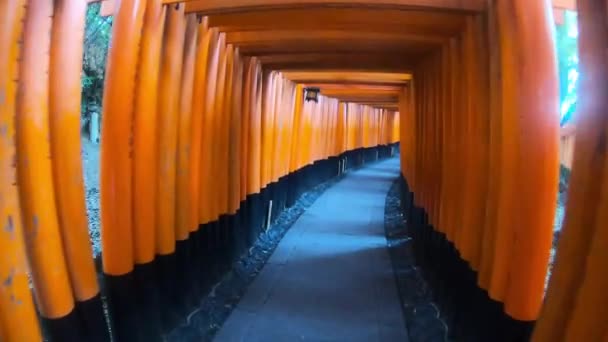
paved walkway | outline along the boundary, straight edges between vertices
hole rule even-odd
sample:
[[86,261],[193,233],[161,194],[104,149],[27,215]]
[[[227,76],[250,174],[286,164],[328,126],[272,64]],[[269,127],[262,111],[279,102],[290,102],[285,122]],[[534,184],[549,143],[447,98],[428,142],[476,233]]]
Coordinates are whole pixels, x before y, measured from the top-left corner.
[[404,341],[408,340],[384,233],[384,205],[386,195],[393,180],[399,175],[399,160],[389,159],[350,173],[342,180],[323,194],[298,220],[284,237],[267,263],[216,336],[215,341]]

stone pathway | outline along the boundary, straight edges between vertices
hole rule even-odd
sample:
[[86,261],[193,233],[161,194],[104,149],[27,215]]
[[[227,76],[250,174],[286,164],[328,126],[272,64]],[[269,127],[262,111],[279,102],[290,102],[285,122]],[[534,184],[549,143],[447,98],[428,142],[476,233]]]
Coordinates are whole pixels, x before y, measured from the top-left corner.
[[392,182],[399,175],[399,160],[389,159],[349,173],[345,178],[324,193],[293,225],[216,336],[216,341],[408,341],[407,335],[384,232],[384,207],[386,196]]

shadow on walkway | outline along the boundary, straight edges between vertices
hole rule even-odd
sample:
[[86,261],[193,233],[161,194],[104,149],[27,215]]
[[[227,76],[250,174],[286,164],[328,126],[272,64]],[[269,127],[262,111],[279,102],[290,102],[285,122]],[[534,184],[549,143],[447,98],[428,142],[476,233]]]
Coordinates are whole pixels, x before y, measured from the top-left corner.
[[399,174],[399,161],[394,158],[348,173],[345,178],[324,193],[296,222],[284,237],[260,273],[216,336],[215,341],[407,341],[408,337],[401,310],[390,259],[387,251],[384,230],[384,204],[387,193],[393,181]]

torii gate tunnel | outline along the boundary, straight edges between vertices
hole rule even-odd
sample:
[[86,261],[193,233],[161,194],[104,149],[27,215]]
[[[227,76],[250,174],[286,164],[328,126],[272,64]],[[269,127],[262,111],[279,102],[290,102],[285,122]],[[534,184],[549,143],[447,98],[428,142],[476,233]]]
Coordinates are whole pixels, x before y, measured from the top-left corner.
[[[416,258],[441,310],[447,312],[456,339],[471,341],[608,341],[608,175],[606,158],[608,125],[607,2],[603,0],[356,0],[102,0],[102,11],[114,17],[103,96],[101,162],[102,270],[96,269],[88,234],[82,170],[80,134],[81,70],[86,0],[0,0],[0,341],[110,341],[161,341],[257,238],[264,227],[308,189],[355,167],[400,152],[402,208],[408,229],[413,233]],[[550,283],[545,290],[557,193],[559,157],[558,83],[553,25],[565,9],[578,10],[581,77],[576,137],[565,222]],[[321,89],[318,101],[304,101],[307,86]]]

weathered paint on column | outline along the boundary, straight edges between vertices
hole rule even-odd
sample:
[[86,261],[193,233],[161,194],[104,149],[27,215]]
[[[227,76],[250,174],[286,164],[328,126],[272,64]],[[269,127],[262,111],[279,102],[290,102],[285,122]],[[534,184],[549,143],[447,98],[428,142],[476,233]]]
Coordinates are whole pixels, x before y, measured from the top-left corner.
[[578,109],[575,119],[576,129],[576,143],[569,185],[567,207],[555,262],[543,309],[534,333],[533,341],[605,341],[607,337],[606,306],[606,246],[608,227],[606,216],[608,209],[606,204],[607,180],[606,136],[608,132],[608,103],[605,96],[608,91],[608,68],[606,64],[606,39],[608,32],[605,24],[608,8],[605,1],[579,0],[577,4],[579,12],[579,55],[581,72]]
[[518,165],[515,175],[517,188],[515,224],[512,228],[514,237],[511,266],[509,270],[509,280],[505,300],[505,312],[517,320],[532,321],[538,318],[544,295],[545,281],[553,235],[553,225],[557,199],[559,167],[559,122],[556,118],[559,112],[557,63],[552,13],[550,1],[533,2],[518,0],[514,2],[514,26],[517,30],[516,69],[517,86],[516,97],[518,124]]
[[139,54],[139,48],[146,2],[141,0],[122,0],[114,18],[112,39],[106,72],[103,103],[101,153],[100,157],[101,169],[100,199],[101,203],[101,233],[103,251],[102,255],[105,274],[117,276],[129,273],[133,268],[133,259],[132,167],[132,115],[134,107],[135,82],[136,78],[135,72]]
[[190,198],[190,179],[189,172],[192,156],[191,133],[192,119],[194,115],[192,109],[194,76],[197,47],[198,21],[195,14],[191,14],[186,17],[186,21],[181,78],[179,93],[179,98],[178,126],[176,152],[177,156],[176,165],[176,194],[175,211],[176,240],[182,241],[187,239],[190,232],[196,230],[199,225],[191,225],[190,222],[191,217],[190,208],[191,203]]
[[216,30],[212,30],[212,35],[210,44],[209,67],[205,84],[205,93],[200,95],[205,97],[205,101],[203,116],[201,125],[203,130],[201,138],[201,150],[199,210],[199,219],[201,224],[205,224],[210,222],[217,218],[214,211],[214,205],[215,201],[213,195],[214,178],[212,173],[213,151],[215,131],[214,123],[215,113],[214,109],[215,103],[215,96],[217,88],[217,79],[219,68],[222,49],[222,43]]
[[160,0],[149,1],[145,11],[137,69],[137,82],[135,88],[133,134],[133,221],[134,260],[136,264],[145,264],[154,260],[156,240],[156,201],[157,173],[156,163],[157,141],[157,124],[159,112],[157,106],[160,59],[166,13],[166,8]]
[[58,219],[54,186],[52,173],[49,118],[49,52],[51,41],[51,32],[53,12],[53,4],[49,2],[29,2],[24,25],[22,50],[19,77],[16,123],[17,160],[18,180],[23,223],[27,245],[28,256],[37,303],[42,317],[56,319],[67,316],[74,308],[73,294],[69,279]]
[[21,48],[20,41],[23,31],[23,20],[25,16],[25,1],[1,1],[0,6],[0,20],[3,24],[3,28],[0,32],[0,91],[2,98],[0,102],[0,178],[0,223],[3,227],[0,231],[0,249],[2,253],[0,260],[0,278],[3,282],[0,286],[0,341],[21,341],[30,342],[41,341],[41,334],[28,282],[28,267],[25,255],[25,246],[17,186],[17,172],[15,162],[17,150],[15,144],[15,126],[17,91],[17,84],[13,80],[19,80],[19,57]]
[[156,203],[157,217],[156,254],[167,255],[174,253],[177,235],[175,215],[177,146],[177,141],[179,114],[179,93],[183,59],[184,33],[186,22],[184,14],[184,6],[169,5],[167,9],[167,13],[159,78],[157,146],[157,184]]
[[99,289],[89,236],[85,202],[80,129],[81,93],[81,76],[86,3],[63,0],[55,1],[50,57],[49,86],[51,153],[53,161],[53,174],[60,228],[71,285],[74,292],[75,300],[86,301],[99,294]]
[[205,113],[206,99],[205,93],[209,75],[209,69],[211,57],[213,49],[212,40],[214,37],[214,30],[208,28],[208,17],[200,18],[197,28],[198,32],[197,37],[198,41],[196,54],[193,85],[193,93],[198,95],[192,97],[192,115],[190,129],[190,160],[188,172],[189,184],[188,189],[190,206],[189,213],[190,216],[189,221],[190,229],[196,229],[202,221],[200,217],[199,209],[200,205],[201,179],[202,157],[201,153],[202,149],[203,121]]

